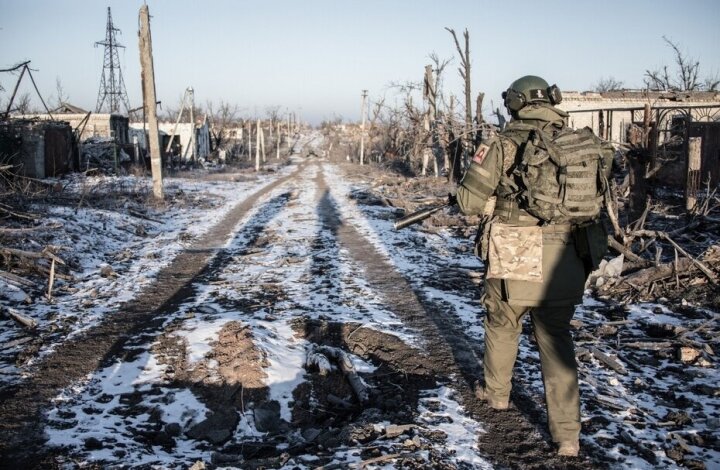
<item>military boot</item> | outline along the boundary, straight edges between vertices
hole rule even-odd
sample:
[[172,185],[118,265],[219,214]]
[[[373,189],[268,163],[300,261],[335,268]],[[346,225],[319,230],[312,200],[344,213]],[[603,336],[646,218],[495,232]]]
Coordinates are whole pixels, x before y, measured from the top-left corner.
[[559,444],[559,448],[557,454],[558,456],[573,457],[577,457],[579,452],[579,440],[574,440],[572,441],[561,441]]
[[508,400],[499,400],[491,398],[487,392],[485,388],[478,383],[476,383],[474,389],[475,395],[477,399],[483,401],[487,402],[490,407],[496,410],[504,410],[508,409],[509,405]]

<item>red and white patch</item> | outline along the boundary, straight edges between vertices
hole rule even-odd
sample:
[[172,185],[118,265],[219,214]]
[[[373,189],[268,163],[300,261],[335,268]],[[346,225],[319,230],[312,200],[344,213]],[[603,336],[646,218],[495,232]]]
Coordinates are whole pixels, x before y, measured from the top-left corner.
[[473,157],[473,162],[478,164],[482,164],[483,161],[488,152],[489,148],[487,145],[481,144],[478,148],[474,156]]

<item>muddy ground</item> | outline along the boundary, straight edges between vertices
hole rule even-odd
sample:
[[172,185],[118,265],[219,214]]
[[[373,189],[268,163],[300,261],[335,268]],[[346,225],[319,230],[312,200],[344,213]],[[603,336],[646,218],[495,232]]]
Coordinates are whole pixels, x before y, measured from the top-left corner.
[[[161,271],[156,282],[121,307],[122,319],[110,317],[80,337],[64,343],[29,369],[27,379],[0,391],[0,465],[4,468],[44,468],[134,466],[125,444],[110,438],[86,438],[83,448],[48,447],[45,426],[73,428],[78,422],[72,411],[47,417],[52,400],[62,391],[104,367],[151,352],[163,369],[162,385],[120,393],[118,398],[99,385],[84,413],[104,413],[98,405],[115,400],[117,405],[106,413],[117,422],[127,421],[124,431],[138,444],[172,452],[182,440],[192,439],[213,457],[203,465],[245,468],[347,468],[336,459],[338,449],[344,449],[365,467],[389,465],[400,468],[472,468],[471,464],[459,463],[445,444],[449,437],[432,425],[447,418],[438,402],[426,392],[447,385],[468,416],[482,423],[486,431],[473,437],[482,456],[499,468],[598,468],[623,466],[622,456],[610,455],[598,444],[586,443],[579,458],[558,458],[546,427],[543,399],[534,391],[524,389],[522,381],[516,382],[509,411],[494,411],[475,400],[472,387],[481,377],[482,342],[466,334],[467,325],[451,313],[452,305],[429,301],[425,291],[409,280],[351,224],[329,192],[327,178],[316,158],[304,160],[293,172],[234,208],[223,220]],[[337,348],[373,364],[374,371],[360,373],[370,392],[367,402],[360,401],[344,375],[337,370],[324,374],[310,370],[307,380],[293,390],[290,421],[281,419],[280,404],[271,398],[265,384],[268,359],[258,344],[248,320],[259,316],[269,325],[285,317],[281,306],[291,301],[294,287],[281,275],[262,279],[261,287],[234,283],[224,273],[244,260],[248,262],[289,241],[266,229],[273,212],[300,203],[293,182],[311,174],[316,196],[314,209],[323,235],[311,242],[307,255],[316,293],[345,302],[334,290],[340,274],[335,261],[341,252],[360,266],[365,283],[402,322],[401,328],[414,332],[421,340],[407,343],[398,336],[366,326],[363,321],[338,321],[331,315],[301,314],[307,307],[295,306],[291,329],[297,340]],[[218,314],[217,309],[200,307],[183,311],[181,307],[199,296],[200,287],[220,284],[228,287],[213,302],[241,314],[223,325],[204,360],[190,361],[188,343],[176,334],[187,318],[213,320]],[[191,426],[164,420],[162,410],[180,390],[189,390],[210,412]],[[477,278],[439,265],[427,285],[480,298]],[[234,431],[245,415],[251,412],[258,437],[237,436]],[[242,217],[262,204],[253,221],[233,235],[233,229]],[[112,461],[86,461],[88,451],[107,449]],[[284,265],[302,262],[288,243]],[[430,410],[430,421],[419,423],[419,403]],[[223,244],[230,237],[244,241],[235,248]],[[466,246],[454,253],[459,258],[472,256]],[[288,187],[266,201],[271,188]],[[354,306],[362,317],[362,298]],[[176,465],[186,468],[193,463],[179,460]]]

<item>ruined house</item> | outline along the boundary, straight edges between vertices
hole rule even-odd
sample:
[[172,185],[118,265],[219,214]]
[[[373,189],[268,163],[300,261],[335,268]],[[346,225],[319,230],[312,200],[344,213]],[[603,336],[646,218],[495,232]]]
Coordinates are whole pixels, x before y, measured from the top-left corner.
[[72,128],[67,122],[20,119],[11,119],[0,123],[0,163],[6,163],[12,165],[16,168],[15,172],[20,175],[39,179],[58,176],[78,168],[78,155]]
[[68,122],[76,132],[79,141],[83,141],[87,139],[95,137],[104,138],[114,138],[117,144],[124,145],[131,143],[128,133],[129,121],[128,117],[118,114],[92,113],[67,103],[63,103],[58,109],[54,110],[52,114],[37,114],[22,116],[22,118],[32,119],[55,120]]
[[[200,126],[189,123],[159,122],[158,127],[160,134],[161,152],[165,153],[169,146],[169,153],[178,157],[183,161],[191,161],[194,159],[205,159],[209,157],[211,149],[210,134],[207,118],[205,118]],[[130,123],[131,133],[134,139],[135,135],[140,146],[147,150],[147,140],[143,135],[143,129],[147,129],[147,124],[139,123]],[[193,133],[194,131],[194,139],[192,139]],[[194,144],[190,141],[194,140]]]
[[632,140],[634,131],[643,126],[648,105],[649,149],[654,162],[665,167],[657,176],[668,184],[683,186],[688,158],[688,142],[691,137],[701,138],[701,176],[712,185],[720,184],[720,92],[678,92],[632,91],[625,90],[599,93],[593,92],[563,92],[563,101],[558,107],[570,113],[569,122],[573,128],[589,127],[598,135],[616,143],[625,144]]

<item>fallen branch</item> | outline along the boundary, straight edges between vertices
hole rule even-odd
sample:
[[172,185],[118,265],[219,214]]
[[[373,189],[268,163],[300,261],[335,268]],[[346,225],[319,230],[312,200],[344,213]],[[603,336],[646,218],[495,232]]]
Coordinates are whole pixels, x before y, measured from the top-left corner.
[[683,337],[692,335],[701,331],[705,329],[712,324],[716,323],[719,318],[720,320],[720,315],[714,315],[714,317],[704,322],[699,326],[691,330],[686,330],[678,334],[677,337],[678,339],[682,339]]
[[22,258],[39,259],[47,258],[56,262],[61,265],[66,265],[65,261],[53,253],[46,247],[42,251],[38,252],[33,252],[22,250],[4,247],[0,246],[0,254],[14,256]]
[[692,266],[692,261],[686,258],[682,258],[677,263],[672,262],[640,270],[625,277],[623,281],[639,291],[653,282],[673,276],[677,272],[684,272]]
[[671,238],[666,232],[645,230],[634,231],[633,235],[650,237],[661,238],[668,242],[684,256],[692,261],[692,263],[696,265],[701,272],[706,275],[712,284],[717,285],[718,282],[713,272],[701,262],[690,255]]
[[0,228],[0,234],[14,235],[15,234],[24,234],[32,232],[36,232],[56,229],[62,227],[62,224],[53,224],[49,225],[45,225],[33,227],[21,228]]
[[128,213],[133,216],[139,218],[153,222],[158,223],[162,223],[162,221],[150,217],[138,211],[132,209],[128,209]]
[[622,375],[626,375],[627,371],[623,365],[619,362],[611,357],[600,351],[596,347],[591,347],[590,350],[595,358],[606,366],[613,370]]
[[609,235],[607,238],[609,247],[613,249],[619,253],[624,255],[627,260],[632,262],[642,267],[649,267],[653,265],[652,262],[641,257],[632,252],[631,250],[620,243],[613,237]]
[[11,308],[6,308],[4,311],[7,316],[14,320],[26,329],[33,330],[37,327],[38,324],[36,320],[22,314],[16,310]]
[[36,216],[30,214],[13,211],[11,207],[0,203],[0,212],[3,212],[11,216],[21,219],[25,219],[34,222],[37,220]]
[[55,277],[55,268],[56,262],[53,258],[51,265],[49,277],[47,296],[47,298],[51,300],[52,298],[52,293]]
[[631,348],[636,349],[656,351],[660,350],[673,348],[674,346],[673,342],[663,341],[655,341],[657,342],[649,341],[638,341],[636,342],[622,343],[622,346]]
[[[395,459],[400,457],[404,454],[397,453],[393,454],[389,454],[377,457],[364,460],[359,464],[359,468],[364,468],[369,465],[373,465]],[[412,454],[405,454],[408,455],[414,455]]]
[[35,287],[35,284],[31,281],[27,279],[12,273],[0,270],[0,278],[4,279],[7,282],[18,287]]

